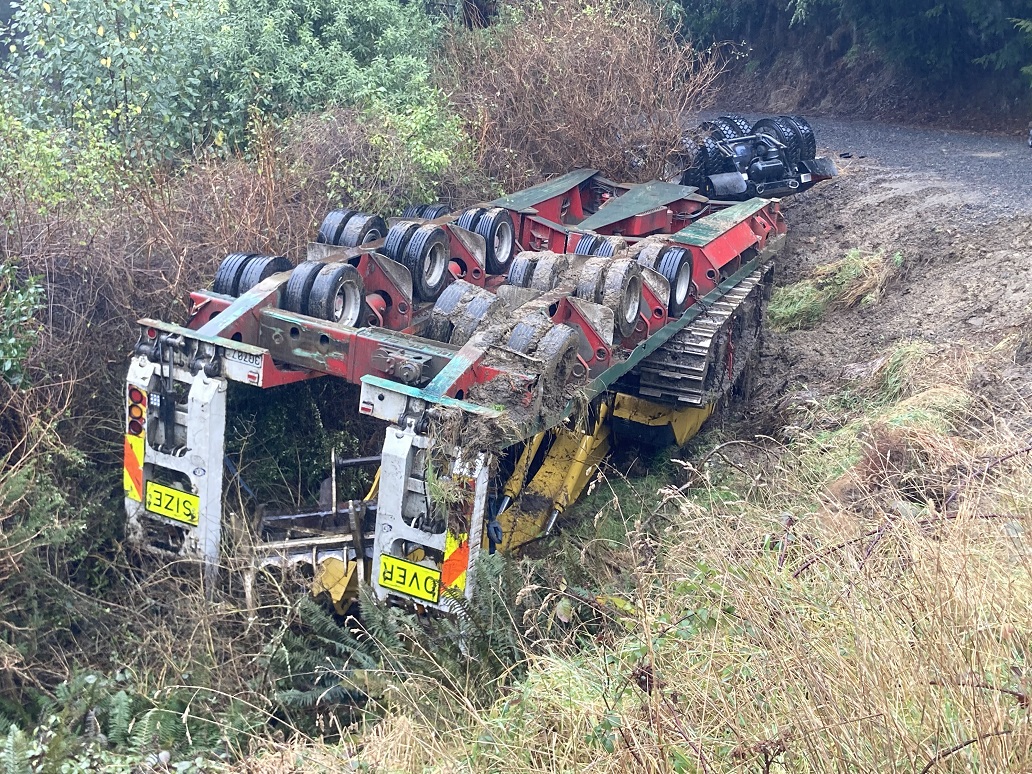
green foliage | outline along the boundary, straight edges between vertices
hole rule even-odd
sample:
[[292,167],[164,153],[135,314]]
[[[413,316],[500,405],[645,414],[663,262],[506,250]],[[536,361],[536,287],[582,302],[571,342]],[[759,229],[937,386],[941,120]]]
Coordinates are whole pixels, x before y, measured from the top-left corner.
[[34,318],[44,299],[44,291],[37,278],[31,278],[26,282],[19,281],[17,265],[13,262],[0,265],[0,376],[10,384],[16,386],[22,383],[25,375],[25,366],[29,351],[37,339],[39,325]]
[[[128,174],[121,149],[107,137],[102,126],[88,124],[88,115],[79,110],[70,116],[74,131],[54,127],[38,128],[19,118],[10,110],[0,111],[0,178],[5,182],[0,194],[0,202],[3,206],[3,225],[13,233],[17,218],[30,214],[45,216],[71,206],[82,208],[110,200],[111,194],[124,186]],[[0,85],[0,99],[10,102],[15,96]]]
[[72,127],[78,114],[85,114],[90,125],[102,126],[129,145],[141,144],[145,150],[162,155],[206,137],[219,112],[209,109],[210,95],[203,86],[202,45],[210,36],[205,17],[206,4],[198,0],[170,0],[160,3],[132,3],[119,0],[29,0],[19,3],[11,24],[10,57],[6,67],[14,76],[26,102],[41,119],[54,118],[61,126]]
[[172,0],[162,3],[130,3],[123,0],[27,0],[19,4],[7,32],[9,56],[4,64],[32,118],[69,127],[80,123],[103,128],[130,147],[130,153],[162,157],[199,145],[245,144],[250,120],[276,118],[333,105],[383,105],[401,112],[432,100],[427,60],[437,28],[421,9],[395,0],[227,0],[217,3],[200,0]]

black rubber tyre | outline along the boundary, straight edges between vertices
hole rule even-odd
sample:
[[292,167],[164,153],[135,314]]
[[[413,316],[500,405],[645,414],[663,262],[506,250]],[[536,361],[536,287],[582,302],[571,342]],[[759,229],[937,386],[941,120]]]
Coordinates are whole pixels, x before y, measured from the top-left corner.
[[530,282],[529,287],[546,292],[554,289],[559,282],[563,274],[569,266],[569,260],[565,255],[552,253],[542,253],[533,269],[533,275]]
[[579,298],[594,303],[601,303],[606,270],[610,262],[609,258],[595,257],[585,262],[581,269],[574,295]]
[[699,125],[698,132],[698,137],[703,138],[710,137],[716,140],[725,140],[723,128],[717,122],[705,121]]
[[740,115],[732,114],[720,116],[721,120],[730,124],[736,129],[735,137],[748,136],[752,134],[752,128],[749,122]]
[[616,236],[607,236],[601,238],[596,244],[593,251],[593,255],[604,257],[611,257],[619,255],[627,251],[628,247],[627,243],[622,237]]
[[616,337],[624,338],[633,334],[639,318],[643,284],[640,265],[630,259],[618,259],[611,262],[607,270],[601,298],[602,304],[614,312]]
[[449,341],[452,345],[464,346],[476,332],[481,322],[495,305],[501,302],[495,294],[485,290],[481,290],[458,312],[453,321],[453,327]]
[[816,139],[814,131],[808,120],[801,116],[782,116],[782,118],[793,125],[799,133],[801,140],[801,160],[813,160],[816,156]]
[[485,268],[488,274],[506,274],[514,256],[516,247],[515,228],[510,212],[503,208],[493,208],[486,211],[477,222],[475,232],[484,238],[486,243],[486,255]]
[[289,271],[295,267],[285,256],[254,256],[247,264],[240,277],[238,289],[238,294],[245,293],[273,274]]
[[341,233],[336,243],[340,246],[347,247],[356,247],[383,239],[389,231],[382,216],[362,213],[351,218]]
[[680,185],[691,187],[701,190],[705,188],[706,184],[706,174],[705,169],[707,157],[703,149],[693,143],[689,156],[683,156],[686,162],[681,175]]
[[429,205],[421,204],[412,204],[414,205],[409,205],[404,208],[401,214],[401,218],[417,218],[422,217],[423,210]]
[[680,317],[688,306],[694,289],[692,281],[692,273],[693,269],[691,255],[687,249],[678,247],[667,247],[662,250],[657,259],[656,270],[667,279],[670,285],[670,293],[668,305],[668,312],[671,317]]
[[323,267],[323,263],[315,261],[307,261],[297,266],[291,273],[285,288],[283,307],[288,311],[300,314],[307,314],[309,294],[317,276]]
[[[739,127],[734,123],[723,117],[720,117],[711,122],[720,130],[721,138],[726,141],[730,141],[742,136]],[[752,133],[747,131],[745,134]]]
[[530,354],[537,342],[541,340],[547,331],[552,325],[550,321],[541,314],[533,314],[517,322],[509,334],[507,341],[508,348],[523,354]]
[[772,136],[786,147],[785,155],[788,165],[793,169],[798,164],[800,157],[799,137],[794,127],[778,117],[761,119],[755,123],[752,130],[756,133],[764,133]]
[[427,224],[420,227],[415,231],[407,246],[401,262],[409,269],[412,279],[414,296],[423,301],[435,301],[446,285],[449,277],[450,243],[447,233],[439,226]]
[[579,255],[594,255],[593,251],[596,244],[600,239],[597,235],[591,234],[583,234],[579,240],[574,250],[574,254]]
[[420,227],[419,223],[412,221],[400,221],[389,228],[383,247],[383,253],[395,261],[402,262],[407,246],[413,235]]
[[510,266],[507,277],[508,284],[515,286],[524,288],[528,287],[531,281],[535,270],[536,258],[536,254],[526,255],[522,253],[515,258]]
[[349,264],[336,262],[324,265],[316,277],[308,297],[307,312],[310,316],[351,327],[358,327],[361,322],[364,299],[364,283],[358,270]]
[[325,216],[319,228],[316,241],[320,243],[336,245],[344,229],[348,223],[357,213],[350,210],[333,210]]
[[440,295],[436,301],[431,311],[429,325],[422,335],[427,338],[437,341],[448,342],[454,326],[452,321],[456,310],[459,306],[464,296],[473,292],[476,288],[469,283],[462,280],[457,280],[449,285]]
[[580,339],[578,332],[568,325],[558,324],[551,327],[541,339],[534,355],[545,363],[540,376],[545,392],[560,391],[570,380],[575,370]]
[[704,161],[704,171],[706,176],[720,174],[726,172],[733,171],[733,161],[724,155],[720,150],[712,136],[705,136],[700,141],[700,147]]
[[437,203],[424,206],[421,215],[424,219],[433,220],[449,214],[451,213],[451,208],[446,205]]
[[259,257],[253,254],[235,253],[227,256],[221,261],[214,278],[212,291],[216,293],[231,296],[238,296],[240,279],[246,267],[252,258]]
[[661,255],[668,247],[662,243],[647,243],[642,246],[635,255],[635,259],[638,264],[643,267],[656,270],[657,264]]
[[485,208],[473,208],[465,211],[460,215],[456,221],[457,226],[472,232],[475,231],[477,223],[487,211]]

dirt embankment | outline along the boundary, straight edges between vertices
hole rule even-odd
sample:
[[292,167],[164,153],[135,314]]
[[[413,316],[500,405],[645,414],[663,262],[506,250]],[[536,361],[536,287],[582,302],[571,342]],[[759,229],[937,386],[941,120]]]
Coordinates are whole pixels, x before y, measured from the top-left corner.
[[828,312],[815,329],[770,334],[765,355],[765,388],[758,397],[761,405],[773,406],[787,393],[803,387],[824,395],[839,390],[852,365],[872,360],[900,341],[917,340],[934,347],[956,346],[981,349],[1018,347],[1014,365],[985,378],[985,390],[1004,385],[1014,401],[1032,401],[1032,377],[1021,342],[1032,336],[1032,151],[1016,140],[967,133],[902,129],[863,122],[815,121],[823,151],[840,165],[841,177],[783,203],[789,225],[789,244],[778,268],[780,285],[806,278],[815,267],[842,258],[849,250],[903,254],[903,270],[878,304]]

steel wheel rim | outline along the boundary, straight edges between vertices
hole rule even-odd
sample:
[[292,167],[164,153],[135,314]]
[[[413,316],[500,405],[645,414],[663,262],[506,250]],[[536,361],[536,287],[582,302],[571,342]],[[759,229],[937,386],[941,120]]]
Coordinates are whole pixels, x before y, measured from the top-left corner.
[[435,288],[443,278],[447,262],[447,258],[444,245],[437,243],[431,245],[427,255],[423,274],[425,284],[430,288]]
[[691,266],[687,263],[683,263],[679,268],[675,277],[673,292],[673,296],[676,304],[682,304],[688,297],[691,285]]
[[637,318],[640,305],[640,298],[642,286],[641,280],[637,275],[630,278],[624,298],[624,310],[623,308],[624,320],[628,323],[633,323]]
[[333,321],[353,327],[359,316],[360,310],[360,296],[357,286],[350,282],[343,282],[334,295]]
[[494,254],[496,258],[499,262],[504,262],[505,257],[511,254],[514,239],[512,226],[506,221],[499,223],[495,233],[493,242]]

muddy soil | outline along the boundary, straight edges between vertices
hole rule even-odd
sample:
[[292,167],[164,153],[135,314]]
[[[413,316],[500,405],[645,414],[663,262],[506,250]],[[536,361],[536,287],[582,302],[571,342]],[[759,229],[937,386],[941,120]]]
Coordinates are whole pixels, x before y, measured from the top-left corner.
[[[837,260],[853,249],[903,255],[904,269],[879,302],[869,307],[830,311],[814,330],[769,334],[765,353],[763,386],[756,398],[769,407],[788,391],[802,387],[826,394],[841,388],[846,366],[871,360],[904,339],[987,349],[1029,337],[1032,324],[1032,150],[1012,138],[957,132],[906,130],[871,123],[815,120],[820,151],[840,164],[841,177],[783,202],[789,226],[789,243],[778,265],[778,285],[789,284],[807,276],[818,265]],[[1024,368],[1003,377],[1021,379]]]

